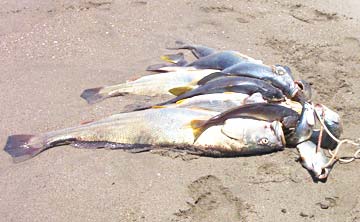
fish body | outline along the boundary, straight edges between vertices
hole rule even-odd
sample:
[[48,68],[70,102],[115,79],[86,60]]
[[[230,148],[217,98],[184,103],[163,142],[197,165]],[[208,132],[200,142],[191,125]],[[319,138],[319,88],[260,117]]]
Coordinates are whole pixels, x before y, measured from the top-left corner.
[[183,58],[183,54],[164,55],[161,57],[163,60],[173,64],[159,64],[151,65],[145,70],[149,71],[153,71],[162,72],[169,67],[190,67],[194,69],[215,69],[220,71],[236,64],[247,62],[263,64],[261,60],[257,60],[245,55],[240,53],[236,51],[220,51],[209,55],[201,57],[193,62],[189,63]]
[[197,69],[213,69],[222,70],[232,66],[236,64],[245,62],[262,63],[260,60],[257,60],[245,55],[235,51],[220,51],[198,59],[193,62],[186,65],[186,66],[190,67],[194,67]]
[[[247,94],[261,93],[264,99],[270,101],[280,101],[284,100],[284,96],[280,90],[276,88],[264,81],[252,78],[244,77],[231,77],[227,78],[223,78],[212,81],[207,84],[198,87],[184,93],[174,98],[162,103],[156,104],[159,106],[175,103],[180,100],[200,95],[209,94],[229,92],[233,92]],[[141,110],[150,108],[153,106],[144,107],[135,110]]]
[[246,62],[242,62],[244,63],[239,63],[222,70],[223,73],[233,75],[239,76],[243,76],[255,78],[271,82],[271,84],[280,89],[290,98],[294,97],[299,90],[295,84],[292,75],[283,66],[277,65],[272,67],[265,65],[256,63]]
[[310,141],[305,141],[305,142],[298,144],[297,147],[298,150],[300,155],[300,159],[302,166],[314,174],[315,178],[322,180],[326,179],[328,176],[332,168],[331,166],[324,168],[324,166],[328,163],[329,159],[329,158],[325,156],[322,149],[320,149],[317,153],[317,149],[316,144]]
[[144,76],[136,80],[111,86],[107,86],[89,89],[84,90],[81,96],[84,99],[90,104],[98,102],[110,97],[113,97],[125,94],[129,94],[144,95],[153,96],[161,94],[172,94],[168,92],[170,89],[186,85],[196,85],[197,81],[205,76],[211,74],[217,70],[203,69],[205,70],[190,70],[185,68],[183,69],[178,69],[172,72],[166,73],[161,73],[150,75]]
[[[19,162],[33,157],[45,150],[52,147],[67,144],[84,148],[99,148],[128,149],[141,148],[154,145],[161,146],[196,147],[196,150],[205,155],[209,155],[218,149],[217,155],[238,155],[247,154],[252,149],[259,153],[282,149],[284,144],[281,139],[283,135],[282,129],[278,127],[280,123],[276,122],[270,123],[262,121],[239,119],[235,121],[240,126],[234,127],[233,121],[225,122],[221,128],[219,125],[207,132],[194,144],[194,135],[190,124],[193,119],[207,119],[217,114],[217,112],[179,108],[166,108],[162,109],[153,109],[137,112],[116,114],[101,120],[74,127],[36,135],[18,135],[10,136],[4,149],[7,152],[12,156],[15,162]],[[230,131],[239,130],[239,132],[229,132],[230,135],[221,133],[226,129]],[[271,123],[277,129],[275,130],[270,130]]]
[[202,109],[214,111],[219,112],[223,112],[229,109],[246,104],[266,102],[260,93],[256,93],[250,96],[246,94],[240,93],[216,93],[214,94],[208,94],[200,95],[180,100],[178,102],[166,105],[165,107],[189,108],[198,109]]

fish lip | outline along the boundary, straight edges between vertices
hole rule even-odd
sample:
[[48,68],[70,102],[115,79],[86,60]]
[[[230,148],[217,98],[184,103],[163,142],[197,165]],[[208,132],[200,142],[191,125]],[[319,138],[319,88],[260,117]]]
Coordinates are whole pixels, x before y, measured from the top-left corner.
[[299,89],[297,89],[296,87],[291,89],[290,87],[290,97],[293,98],[294,98],[299,91]]
[[284,133],[282,127],[283,127],[282,123],[281,123],[277,121],[275,122],[274,131],[279,141],[281,141],[281,143],[282,147],[286,146],[286,141]]
[[331,170],[330,168],[324,168],[320,174],[316,176],[319,180],[323,180],[327,178],[328,177]]
[[280,138],[281,136],[281,141],[283,146],[286,146],[286,141],[285,136],[283,132],[282,127],[280,127],[281,131]]

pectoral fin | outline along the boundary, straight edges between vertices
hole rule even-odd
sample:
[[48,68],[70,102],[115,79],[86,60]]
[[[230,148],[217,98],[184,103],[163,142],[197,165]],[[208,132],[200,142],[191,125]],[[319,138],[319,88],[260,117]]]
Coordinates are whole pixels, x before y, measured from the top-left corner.
[[205,130],[205,128],[204,127],[207,121],[208,120],[192,120],[190,123],[190,127],[192,128],[194,137],[194,143],[198,138]]

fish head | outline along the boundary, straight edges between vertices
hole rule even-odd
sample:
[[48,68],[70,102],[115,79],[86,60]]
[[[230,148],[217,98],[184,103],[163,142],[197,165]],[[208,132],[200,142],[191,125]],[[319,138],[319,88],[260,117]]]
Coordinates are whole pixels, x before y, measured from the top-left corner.
[[325,124],[331,132],[332,133],[333,133],[338,139],[343,131],[343,129],[341,119],[339,115],[339,114],[325,106],[325,105],[320,104],[316,104],[315,107],[315,111],[320,114],[323,113],[324,113],[324,120]]
[[325,155],[321,149],[317,152],[316,148],[317,150],[316,144],[310,141],[306,141],[297,145],[297,148],[299,152],[302,166],[311,172],[312,172],[315,178],[322,180],[327,178],[331,170],[331,166],[327,167],[323,167],[328,163],[329,160]]
[[222,133],[230,139],[231,139],[231,148],[236,149],[243,148],[245,153],[270,152],[268,151],[282,150],[285,145],[285,141],[284,134],[282,129],[282,125],[279,121],[270,122],[251,119],[239,118],[233,118],[225,121],[225,122],[222,128]]
[[274,75],[275,73],[274,80],[275,80],[277,85],[285,92],[285,94],[291,98],[293,98],[299,90],[294,81],[290,68],[286,66],[278,65],[274,65],[272,68]]
[[[334,136],[339,139],[340,138],[343,131],[342,122],[340,116],[335,112],[325,106],[320,104],[316,104],[315,107],[316,112],[321,115],[323,112],[324,116],[324,122],[327,128],[331,133]],[[337,142],[325,131],[324,130],[321,145],[324,148],[334,148],[337,146]],[[319,137],[319,131],[317,131],[313,133],[312,137],[312,141],[318,141]]]

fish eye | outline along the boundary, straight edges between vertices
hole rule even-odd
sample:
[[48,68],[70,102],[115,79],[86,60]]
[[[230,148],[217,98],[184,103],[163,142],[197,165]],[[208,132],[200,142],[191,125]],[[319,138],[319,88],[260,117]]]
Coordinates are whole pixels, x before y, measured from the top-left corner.
[[285,69],[282,67],[277,66],[275,70],[275,73],[279,75],[283,75],[287,73]]
[[261,138],[260,140],[259,138],[258,144],[263,145],[267,145],[269,142],[270,141],[266,138]]

